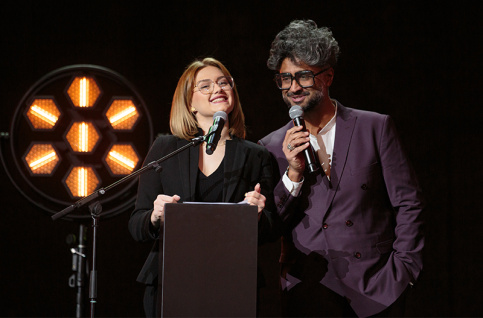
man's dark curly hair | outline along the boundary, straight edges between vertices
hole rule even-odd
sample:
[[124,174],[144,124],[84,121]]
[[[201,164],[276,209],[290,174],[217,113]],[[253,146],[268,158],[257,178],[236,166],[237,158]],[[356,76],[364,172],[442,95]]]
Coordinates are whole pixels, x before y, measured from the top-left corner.
[[295,63],[303,62],[308,65],[322,67],[329,65],[335,68],[340,50],[337,42],[333,36],[331,31],[326,27],[317,28],[316,22],[310,20],[294,20],[284,29],[278,33],[271,46],[269,58],[267,64],[269,69],[277,71],[279,70],[284,59],[289,58]]

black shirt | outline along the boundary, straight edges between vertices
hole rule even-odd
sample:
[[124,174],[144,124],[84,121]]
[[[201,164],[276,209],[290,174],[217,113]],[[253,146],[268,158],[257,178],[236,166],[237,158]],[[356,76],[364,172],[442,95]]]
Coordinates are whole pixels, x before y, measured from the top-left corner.
[[196,186],[196,192],[195,194],[196,202],[222,202],[223,189],[224,169],[224,158],[218,167],[211,175],[205,176],[198,168],[198,174]]

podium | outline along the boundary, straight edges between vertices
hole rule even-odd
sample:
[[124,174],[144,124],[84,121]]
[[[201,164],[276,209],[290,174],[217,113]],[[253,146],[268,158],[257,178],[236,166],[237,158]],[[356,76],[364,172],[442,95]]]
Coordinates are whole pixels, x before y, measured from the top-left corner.
[[182,204],[166,204],[162,249],[163,261],[160,265],[161,280],[159,280],[161,295],[161,317],[256,317],[258,221],[257,207],[244,204],[213,203],[215,204],[192,203]]

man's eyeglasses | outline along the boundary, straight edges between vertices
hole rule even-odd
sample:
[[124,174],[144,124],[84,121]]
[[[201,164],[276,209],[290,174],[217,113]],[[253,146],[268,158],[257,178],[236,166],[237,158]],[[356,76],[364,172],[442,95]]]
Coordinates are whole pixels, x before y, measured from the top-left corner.
[[[198,92],[199,91],[205,95],[210,94],[213,92],[215,83],[210,79],[206,79],[198,82],[195,86],[194,92],[197,87]],[[227,91],[232,89],[234,85],[234,81],[232,77],[230,77],[222,76],[222,77],[217,78],[216,83],[222,90]]]
[[292,85],[293,80],[295,79],[299,86],[303,88],[308,88],[314,86],[314,80],[315,76],[321,74],[329,69],[329,67],[315,74],[309,70],[303,70],[295,73],[293,77],[291,73],[282,73],[276,74],[274,79],[279,89],[284,90],[289,90]]

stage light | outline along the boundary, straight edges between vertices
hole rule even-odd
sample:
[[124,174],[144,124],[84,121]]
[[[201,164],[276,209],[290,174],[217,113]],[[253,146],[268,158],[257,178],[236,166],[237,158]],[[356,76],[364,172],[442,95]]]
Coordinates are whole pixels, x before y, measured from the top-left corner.
[[32,144],[32,146],[24,157],[24,159],[31,173],[35,175],[51,175],[53,171],[59,162],[59,157],[56,151],[51,144],[37,144]]
[[60,114],[60,112],[55,103],[53,99],[47,98],[43,99],[36,99],[33,101],[26,114],[31,124],[34,129],[53,129],[58,121]]
[[74,122],[68,130],[66,137],[68,143],[74,152],[83,152],[85,153],[92,152],[94,148],[97,144],[99,140],[99,135],[93,123],[84,121],[82,122]]
[[[152,121],[144,101],[130,82],[116,72],[103,67],[92,65],[72,65],[51,72],[35,83],[22,98],[17,107],[11,125],[9,135],[10,151],[7,157],[2,149],[2,161],[9,177],[17,189],[32,203],[46,212],[54,214],[73,204],[74,202],[91,194],[98,189],[113,184],[139,168],[153,141]],[[103,217],[111,217],[132,208],[135,200],[137,179],[135,178],[114,188],[98,199],[102,205]],[[64,218],[70,219],[92,218],[86,210],[72,212]]]
[[132,100],[123,100],[117,99],[112,102],[107,111],[106,115],[112,127],[116,130],[130,130],[133,128],[139,117],[139,113]]
[[72,82],[67,91],[69,97],[75,107],[93,107],[100,94],[100,90],[95,80],[91,77],[84,77],[75,77]]
[[132,145],[122,145],[118,144],[112,146],[107,155],[104,159],[110,171],[114,175],[124,175],[132,173],[137,165],[140,159],[136,153]]
[[96,174],[94,169],[91,167],[80,166],[76,167],[73,167],[71,171],[67,175],[65,180],[65,184],[70,193],[73,198],[80,198],[85,197],[90,194],[96,189],[100,182]]

